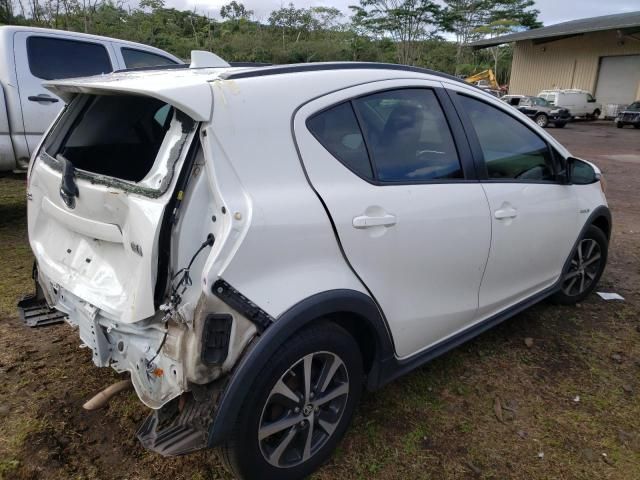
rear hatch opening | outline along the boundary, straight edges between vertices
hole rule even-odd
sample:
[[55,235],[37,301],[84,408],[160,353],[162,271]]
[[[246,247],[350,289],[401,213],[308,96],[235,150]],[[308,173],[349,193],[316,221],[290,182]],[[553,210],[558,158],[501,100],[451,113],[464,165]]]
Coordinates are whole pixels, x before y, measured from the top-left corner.
[[195,123],[191,118],[161,100],[149,97],[129,95],[80,95],[68,106],[68,111],[50,134],[40,152],[40,156],[52,167],[63,169],[69,162],[80,178],[88,178],[94,183],[102,183],[152,197],[162,196],[171,180],[173,169],[188,134],[194,130]]

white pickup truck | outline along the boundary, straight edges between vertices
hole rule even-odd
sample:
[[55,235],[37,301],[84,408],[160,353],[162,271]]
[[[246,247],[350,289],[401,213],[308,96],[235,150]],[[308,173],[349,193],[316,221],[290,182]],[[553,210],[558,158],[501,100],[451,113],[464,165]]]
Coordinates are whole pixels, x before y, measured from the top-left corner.
[[178,64],[183,63],[180,59],[162,50],[145,45],[111,38],[59,30],[12,26],[1,26],[0,31],[0,171],[22,170],[26,168],[31,154],[36,148],[42,135],[53,121],[64,104],[61,99],[42,87],[42,81],[101,74],[123,69]]

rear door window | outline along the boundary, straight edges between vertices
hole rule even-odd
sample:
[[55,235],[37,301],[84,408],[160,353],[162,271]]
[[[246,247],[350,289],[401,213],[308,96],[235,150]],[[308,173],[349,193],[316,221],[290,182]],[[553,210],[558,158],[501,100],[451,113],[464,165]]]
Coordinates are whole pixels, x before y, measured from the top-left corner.
[[27,39],[27,52],[29,68],[31,72],[35,77],[46,80],[59,79],[87,76],[112,72],[113,68],[106,48],[98,43],[88,42],[48,37],[32,36]]
[[126,68],[135,68],[159,66],[171,65],[175,65],[178,63],[167,57],[160,55],[137,49],[129,48],[122,48],[121,50]]
[[453,138],[445,116],[432,89],[419,88],[386,91],[355,99],[353,102],[360,119],[378,179],[384,182],[415,182],[446,179],[460,179],[464,177]]

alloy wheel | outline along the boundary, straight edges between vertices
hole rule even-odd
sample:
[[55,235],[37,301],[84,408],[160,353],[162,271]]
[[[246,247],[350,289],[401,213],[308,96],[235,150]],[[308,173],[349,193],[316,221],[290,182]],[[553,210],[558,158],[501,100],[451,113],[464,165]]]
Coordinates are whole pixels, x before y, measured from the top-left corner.
[[329,439],[337,428],[345,408],[349,394],[349,378],[344,362],[334,353],[322,351],[306,355],[294,364],[283,374],[270,391],[259,422],[258,439],[261,452],[267,462],[276,467],[283,468],[295,467],[311,458]]
[[543,128],[547,126],[548,124],[548,119],[546,115],[542,114],[535,118],[535,121],[537,125]]
[[590,238],[586,238],[580,242],[570,262],[569,270],[565,275],[563,279],[562,291],[568,296],[576,296],[580,295],[590,287],[597,277],[602,259],[602,253],[599,244],[594,240]]

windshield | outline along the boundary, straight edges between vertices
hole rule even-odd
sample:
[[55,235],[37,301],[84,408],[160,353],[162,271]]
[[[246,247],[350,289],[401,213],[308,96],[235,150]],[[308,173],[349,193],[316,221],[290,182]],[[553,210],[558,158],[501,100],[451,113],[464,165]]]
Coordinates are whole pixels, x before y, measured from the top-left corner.
[[640,100],[639,102],[635,102],[628,106],[627,111],[640,111]]

